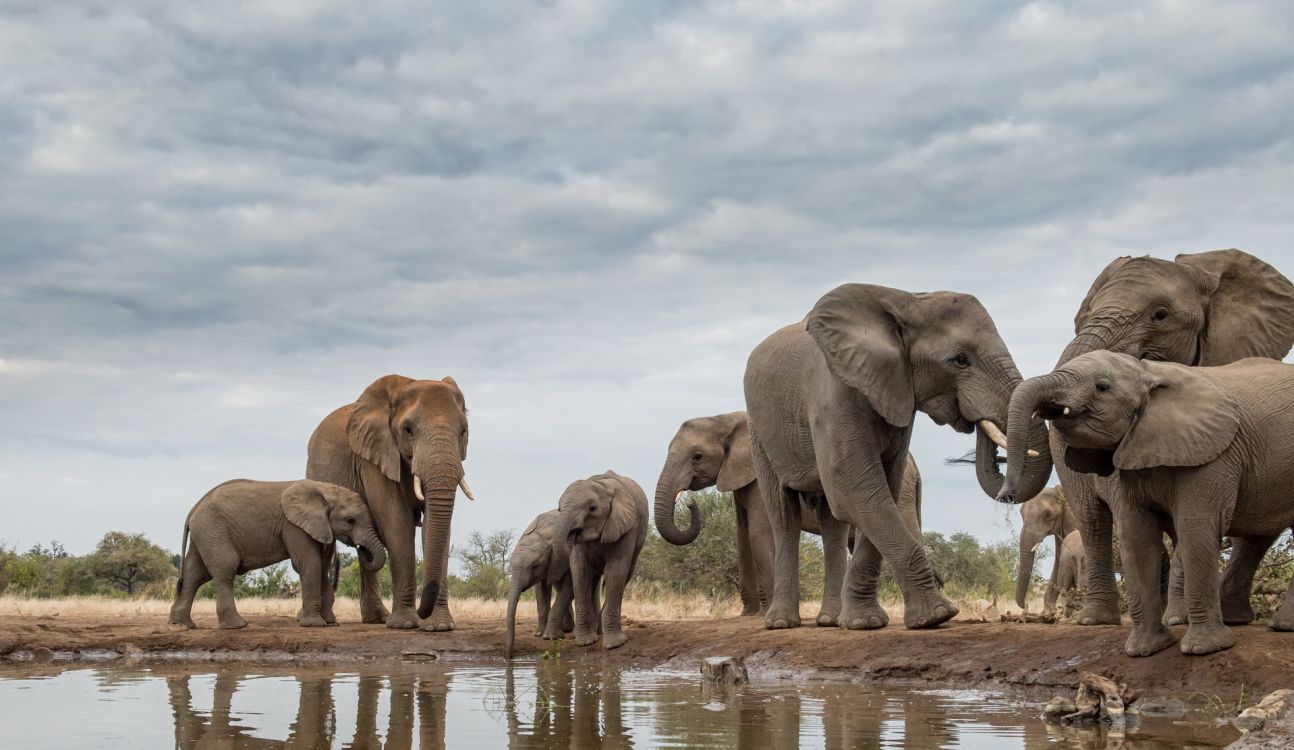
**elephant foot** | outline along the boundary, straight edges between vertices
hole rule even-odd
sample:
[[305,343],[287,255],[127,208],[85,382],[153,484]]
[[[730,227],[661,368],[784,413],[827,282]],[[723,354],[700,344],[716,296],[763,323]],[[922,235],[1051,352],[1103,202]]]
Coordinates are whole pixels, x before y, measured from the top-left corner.
[[1147,630],[1140,630],[1134,629],[1125,643],[1125,651],[1129,656],[1140,657],[1149,656],[1165,649],[1172,645],[1175,641],[1174,637],[1171,632],[1162,626]]
[[195,629],[196,625],[192,620],[190,615],[177,616],[173,615],[168,622],[168,624],[176,627],[173,629]]
[[420,625],[422,630],[430,632],[444,632],[453,631],[456,627],[455,622],[447,607],[436,607],[428,618],[422,621]]
[[617,648],[625,644],[629,638],[622,632],[617,631],[615,632],[606,634],[603,639],[605,649],[609,650]]
[[594,633],[577,633],[575,636],[574,641],[577,646],[584,647],[594,644],[597,640],[597,635]]
[[398,608],[386,617],[385,622],[387,628],[394,629],[413,629],[419,627],[419,621],[413,609]]
[[[1246,625],[1253,622],[1256,618],[1247,594],[1242,598],[1238,597],[1229,599],[1224,597],[1221,602],[1222,615],[1224,624],[1229,625]],[[1182,625],[1187,621],[1183,617]]]
[[743,608],[739,616],[746,617],[753,616],[757,616],[761,614],[761,612],[758,606],[747,604]]
[[851,630],[867,630],[883,628],[888,625],[888,614],[874,601],[847,605],[842,613],[840,620],[841,626]]
[[801,620],[798,609],[776,605],[771,606],[765,616],[765,629],[780,629],[795,628],[800,626]]
[[186,622],[177,622],[173,621],[168,623],[168,629],[175,631],[180,631],[192,629],[196,629],[196,625],[191,620]]
[[1289,607],[1284,607],[1270,620],[1270,628],[1275,631],[1284,632],[1294,632],[1294,612],[1286,611],[1292,609]]
[[240,629],[246,627],[247,621],[239,615],[233,615],[235,616],[220,620],[218,626],[221,629]]
[[1228,627],[1220,623],[1194,623],[1189,626],[1187,631],[1180,642],[1180,649],[1183,654],[1192,655],[1201,655],[1213,653],[1230,648],[1235,645],[1235,636]]
[[313,615],[302,615],[298,616],[298,624],[303,627],[327,627],[329,624],[327,620],[319,614]]
[[959,609],[953,603],[937,592],[915,594],[906,598],[905,603],[904,621],[905,627],[910,629],[933,628],[953,618],[959,613]]
[[387,623],[390,615],[390,613],[383,604],[379,603],[371,606],[362,606],[361,611],[361,622],[367,624],[380,624]]
[[1176,626],[1188,624],[1188,613],[1183,599],[1172,598],[1168,603],[1162,618],[1162,623],[1166,626]]
[[337,619],[332,610],[321,611],[321,616],[325,621],[329,625],[337,625]]
[[1122,621],[1117,605],[1108,605],[1089,601],[1073,620],[1077,624],[1086,626],[1097,625],[1120,625]]
[[565,634],[561,629],[552,625],[548,625],[541,633],[536,633],[537,636],[550,641],[558,641],[563,640]]

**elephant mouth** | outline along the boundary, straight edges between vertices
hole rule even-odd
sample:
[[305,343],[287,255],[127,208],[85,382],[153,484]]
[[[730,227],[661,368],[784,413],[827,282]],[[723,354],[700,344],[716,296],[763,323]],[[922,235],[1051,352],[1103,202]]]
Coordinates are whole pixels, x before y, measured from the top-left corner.
[[1055,402],[1043,402],[1037,407],[1036,414],[1040,417],[1049,421],[1064,421],[1074,419],[1081,415],[1082,411],[1078,408],[1069,406]]
[[361,546],[357,546],[357,553],[362,564],[367,566],[372,564],[374,560],[374,556],[372,552],[365,547]]
[[567,537],[567,541],[568,545],[572,545],[577,544],[582,533],[582,528],[577,528],[570,531]]

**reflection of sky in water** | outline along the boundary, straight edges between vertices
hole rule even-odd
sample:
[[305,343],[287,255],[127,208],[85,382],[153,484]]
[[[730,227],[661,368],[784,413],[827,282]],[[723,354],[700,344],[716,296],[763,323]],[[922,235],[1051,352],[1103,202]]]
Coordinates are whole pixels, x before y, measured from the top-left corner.
[[[559,747],[612,746],[646,748],[687,746],[937,748],[949,749],[1104,747],[1101,732],[1048,728],[1037,719],[1038,704],[988,692],[866,687],[844,682],[765,683],[732,690],[709,689],[693,675],[647,671],[614,672],[543,662],[507,669],[419,664],[358,665],[339,669],[302,665],[160,664],[147,668],[60,669],[50,665],[0,669],[0,737],[5,747],[285,747]],[[1232,735],[1202,728],[1181,729],[1165,721],[1147,723],[1140,734],[1128,736],[1121,747],[1131,750],[1178,747],[1190,738],[1204,746],[1222,746]]]

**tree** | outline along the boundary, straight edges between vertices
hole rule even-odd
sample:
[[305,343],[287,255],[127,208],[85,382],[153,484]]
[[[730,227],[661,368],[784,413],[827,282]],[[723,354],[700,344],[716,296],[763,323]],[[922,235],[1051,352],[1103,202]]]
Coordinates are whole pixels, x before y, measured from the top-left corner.
[[134,595],[140,586],[177,574],[166,551],[150,542],[143,534],[130,534],[123,532],[107,532],[89,558],[90,568],[95,577],[130,595]]
[[507,597],[509,582],[507,563],[509,552],[515,540],[515,533],[510,530],[500,530],[487,535],[477,531],[472,532],[465,549],[459,550],[454,553],[464,567],[463,577],[450,576],[450,594],[456,597],[478,597],[488,599],[501,599]]

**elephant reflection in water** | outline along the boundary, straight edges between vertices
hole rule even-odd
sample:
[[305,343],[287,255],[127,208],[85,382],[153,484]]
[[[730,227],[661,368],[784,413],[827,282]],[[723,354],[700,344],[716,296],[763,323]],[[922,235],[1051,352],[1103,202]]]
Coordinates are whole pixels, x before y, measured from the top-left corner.
[[[390,707],[385,747],[397,750],[409,750],[413,747],[415,718],[416,718],[418,747],[422,750],[444,750],[446,734],[446,698],[449,691],[450,673],[438,670],[424,674],[410,673],[394,674],[389,677],[390,695]],[[381,680],[375,676],[366,681],[362,676],[360,684],[360,710],[368,717],[366,734],[360,735],[358,720],[355,741],[347,747],[362,748],[381,747],[376,736],[375,719]]]
[[191,749],[228,748],[242,750],[265,748],[331,748],[335,726],[335,716],[331,692],[331,675],[298,678],[299,692],[298,713],[290,728],[287,741],[253,737],[254,727],[241,725],[235,720],[231,720],[230,706],[245,675],[222,671],[215,674],[211,714],[205,716],[193,708],[189,674],[171,675],[166,678],[174,720],[176,748]]
[[[509,748],[520,750],[531,748],[576,747],[629,748],[633,745],[621,713],[622,700],[619,674],[612,671],[601,674],[588,670],[578,670],[573,673],[561,664],[550,661],[541,661],[536,666],[536,687],[533,695],[517,694],[513,669],[509,667],[506,674],[504,711],[507,718]],[[529,722],[522,722],[522,713],[531,713]]]

